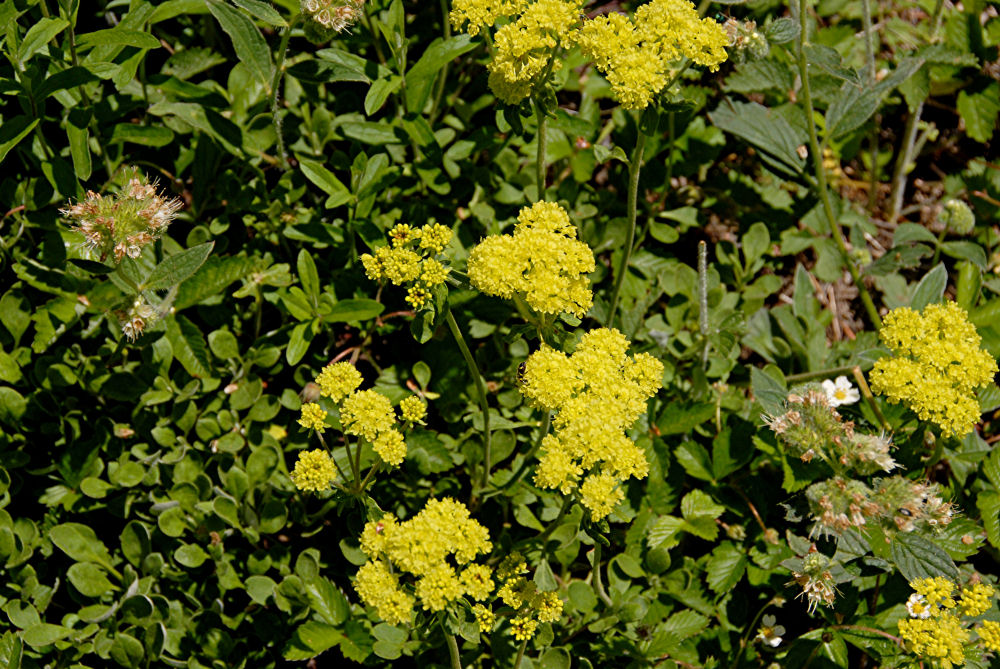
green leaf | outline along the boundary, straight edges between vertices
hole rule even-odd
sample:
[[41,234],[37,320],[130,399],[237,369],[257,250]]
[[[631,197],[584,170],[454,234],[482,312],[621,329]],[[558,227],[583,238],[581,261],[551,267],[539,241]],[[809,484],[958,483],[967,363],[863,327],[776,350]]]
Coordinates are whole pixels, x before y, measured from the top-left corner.
[[207,260],[191,279],[182,283],[177,293],[174,305],[178,311],[211,298],[218,299],[224,295],[224,290],[232,283],[248,276],[258,267],[259,260],[242,256],[234,256],[223,258],[213,256]]
[[258,0],[233,0],[233,3],[244,9],[255,17],[264,22],[277,27],[287,27],[287,23],[281,16],[269,3]]
[[313,621],[309,621],[298,627],[293,634],[291,639],[283,652],[283,657],[288,660],[301,660],[310,659],[346,640],[344,633],[332,626]]
[[32,56],[46,45],[69,25],[68,21],[62,18],[53,18],[45,17],[37,20],[26,33],[18,49],[17,59],[23,64],[27,62]]
[[976,504],[981,516],[983,525],[986,531],[988,541],[996,548],[1000,548],[1000,493],[993,491],[981,492],[977,495]]
[[899,246],[906,243],[913,242],[924,242],[932,244],[936,244],[937,238],[932,232],[922,225],[911,223],[901,223],[896,229],[893,234],[893,246]]
[[693,441],[686,441],[681,444],[675,449],[674,453],[677,460],[688,474],[695,478],[706,481],[713,481],[712,467],[709,455],[705,448],[699,444]]
[[743,139],[761,151],[770,155],[793,174],[802,174],[805,162],[796,149],[804,143],[803,131],[794,129],[783,117],[760,104],[729,101],[725,101],[709,115],[711,121],[719,128]]
[[178,547],[174,552],[173,556],[176,561],[183,566],[190,568],[196,568],[203,564],[209,557],[207,553],[199,546],[195,544],[185,544]]
[[173,318],[167,320],[167,338],[171,345],[174,356],[189,374],[197,378],[212,378],[207,345],[202,334],[195,324],[182,315],[178,314]]
[[236,9],[218,0],[206,0],[209,10],[232,40],[233,46],[237,56],[264,85],[270,93],[270,80],[272,68],[270,51],[262,35],[254,23],[245,15]]
[[115,125],[110,141],[112,143],[123,143],[128,142],[144,146],[157,147],[165,146],[174,141],[174,132],[168,128],[160,125],[150,126],[144,126],[131,123],[120,123]]
[[156,49],[162,47],[159,39],[147,32],[128,30],[117,27],[82,34],[77,37],[79,48],[87,48],[97,46],[129,46],[144,49]]
[[139,566],[146,555],[148,555],[151,549],[150,534],[148,529],[142,522],[132,520],[128,523],[122,531],[120,538],[123,556],[134,566]]
[[26,116],[18,116],[11,120],[4,122],[0,129],[0,163],[2,163],[11,149],[30,133],[39,122],[39,119],[30,119]]
[[327,323],[365,321],[376,317],[384,311],[384,305],[374,300],[368,299],[347,299],[336,303],[328,313],[322,318]]
[[799,24],[797,20],[787,17],[779,18],[767,25],[764,29],[764,34],[768,41],[773,44],[782,44],[790,42],[798,38],[801,32]]
[[334,208],[349,202],[353,197],[348,189],[337,177],[318,161],[298,157],[299,164],[305,176],[315,185],[325,192],[329,196],[325,203],[325,208]]
[[147,290],[161,290],[177,286],[192,275],[204,264],[214,247],[214,242],[206,242],[168,257],[161,261],[153,270],[144,282],[143,288]]
[[657,520],[649,530],[647,537],[647,544],[651,550],[660,547],[669,548],[676,545],[678,541],[677,536],[682,530],[685,523],[683,519],[672,516],[663,516]]
[[898,532],[890,543],[892,560],[896,565],[903,577],[910,582],[919,579],[944,576],[954,581],[958,575],[957,568],[945,550],[923,537],[912,533],[906,533]]
[[350,608],[346,598],[332,582],[324,578],[308,579],[305,584],[306,591],[311,607],[323,621],[331,625],[341,625],[348,619]]
[[465,33],[445,39],[437,38],[426,48],[420,58],[409,70],[405,76],[407,92],[407,105],[409,113],[420,113],[426,104],[435,80],[442,68],[462,55],[478,47],[478,42]]
[[782,384],[763,371],[755,367],[751,367],[750,372],[752,390],[756,400],[766,412],[772,415],[778,415],[784,412],[784,403],[787,396],[787,391]]
[[297,364],[305,355],[314,336],[313,325],[315,321],[307,321],[298,324],[294,327],[289,338],[289,342],[286,352],[286,361],[291,365]]
[[986,252],[980,244],[974,242],[964,241],[950,241],[942,244],[941,249],[942,253],[950,257],[962,260],[967,260],[984,272],[987,268],[987,261]]
[[299,278],[303,289],[307,296],[311,298],[314,306],[318,304],[320,293],[320,284],[316,266],[311,254],[304,248],[299,251],[297,262],[297,269]]
[[377,112],[384,104],[389,95],[399,89],[403,82],[402,77],[394,75],[388,78],[375,80],[371,85],[364,101],[364,110],[366,115],[370,116]]
[[88,526],[77,523],[65,523],[53,527],[49,533],[49,537],[53,544],[75,561],[80,562],[93,562],[106,567],[112,567],[110,555],[107,549],[97,536],[93,529]]
[[25,630],[22,634],[22,638],[25,643],[33,648],[41,648],[52,644],[59,640],[66,638],[72,633],[72,630],[59,625],[44,623],[38,623]]
[[940,263],[924,276],[915,288],[910,306],[913,310],[920,311],[929,304],[939,302],[943,299],[948,277],[944,263]]
[[720,594],[731,590],[740,580],[745,572],[748,561],[747,555],[734,544],[730,542],[725,542],[717,547],[712,553],[706,566],[707,584],[713,591]]
[[704,492],[696,489],[685,495],[681,503],[681,510],[683,517],[687,520],[695,519],[701,517],[707,517],[713,520],[717,518],[725,511],[724,507],[716,503],[711,496]]
[[89,131],[87,127],[78,127],[71,121],[65,125],[75,174],[80,180],[84,181],[90,178],[92,167],[90,150],[89,145]]
[[746,266],[748,269],[767,252],[770,246],[770,236],[766,224],[759,221],[752,225],[743,236],[742,243]]
[[994,81],[977,93],[970,93],[965,89],[959,92],[957,103],[957,109],[966,127],[967,135],[976,141],[982,143],[987,143],[992,138],[1000,109],[1000,82]]
[[82,594],[89,597],[98,597],[116,588],[108,579],[102,569],[93,563],[89,562],[77,562],[68,569],[67,576],[71,584]]

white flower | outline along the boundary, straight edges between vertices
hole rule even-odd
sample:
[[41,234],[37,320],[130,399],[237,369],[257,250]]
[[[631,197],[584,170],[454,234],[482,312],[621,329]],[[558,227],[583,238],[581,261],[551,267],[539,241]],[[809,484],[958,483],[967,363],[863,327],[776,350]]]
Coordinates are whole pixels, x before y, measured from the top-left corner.
[[785,632],[784,626],[776,625],[776,620],[774,616],[769,615],[765,615],[762,620],[762,626],[758,628],[758,632],[755,638],[770,647],[774,648],[780,645],[782,641],[782,636]]
[[927,604],[924,596],[914,592],[909,598],[905,604],[910,616],[914,618],[925,619],[929,618],[931,614],[931,607]]
[[821,384],[830,405],[834,407],[856,403],[860,398],[860,393],[850,382],[846,376],[838,376],[835,381],[825,380]]

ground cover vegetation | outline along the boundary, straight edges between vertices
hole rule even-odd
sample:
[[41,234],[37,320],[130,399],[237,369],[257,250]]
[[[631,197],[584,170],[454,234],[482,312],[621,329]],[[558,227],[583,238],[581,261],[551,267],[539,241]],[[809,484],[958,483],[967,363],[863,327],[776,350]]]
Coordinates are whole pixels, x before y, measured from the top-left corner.
[[995,383],[1000,345],[1000,161],[995,134],[1000,107],[999,4],[982,0],[755,0],[586,3],[581,0],[272,0],[6,0],[0,10],[0,665],[11,668],[344,666],[798,668],[995,666],[999,654],[1000,392]]

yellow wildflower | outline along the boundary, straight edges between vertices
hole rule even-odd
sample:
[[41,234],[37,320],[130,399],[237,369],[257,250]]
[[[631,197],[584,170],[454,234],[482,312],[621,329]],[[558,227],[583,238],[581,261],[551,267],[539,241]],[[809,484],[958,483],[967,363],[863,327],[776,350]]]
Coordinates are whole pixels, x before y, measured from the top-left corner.
[[930,607],[954,608],[956,604],[952,596],[955,586],[950,580],[944,577],[934,577],[932,578],[919,579],[910,583],[910,587],[917,593],[923,596]]
[[536,614],[539,621],[545,623],[551,623],[556,622],[560,618],[563,608],[563,603],[555,592],[544,592],[538,594],[535,604],[537,610]]
[[422,400],[416,395],[412,395],[405,398],[400,402],[399,407],[401,417],[404,421],[417,423],[422,422],[426,414],[426,406]]
[[329,489],[337,474],[336,469],[331,457],[325,450],[316,449],[311,451],[304,451],[299,453],[298,458],[290,477],[295,486],[300,490],[317,492]]
[[891,403],[904,402],[922,419],[937,423],[945,435],[963,436],[973,429],[980,416],[979,404],[975,396],[975,388],[989,384],[997,370],[997,364],[990,354],[980,348],[981,339],[962,308],[953,302],[927,305],[922,314],[905,307],[895,309],[886,316],[880,337],[894,355],[877,360],[870,376],[873,390],[888,397]]
[[495,614],[489,609],[481,604],[477,604],[472,607],[472,611],[474,615],[480,631],[483,634],[488,634],[492,631],[495,624]]
[[527,565],[522,555],[518,552],[514,552],[505,557],[498,566],[496,574],[499,581],[506,581],[513,577],[528,573]]
[[959,606],[966,616],[974,617],[984,614],[992,605],[992,599],[995,593],[994,588],[990,585],[982,583],[976,583],[962,588]]
[[431,295],[429,291],[422,287],[418,286],[413,286],[407,289],[407,295],[404,300],[416,309],[421,307],[430,299]]
[[363,601],[367,604],[376,608],[380,617],[389,624],[399,624],[408,622],[411,618],[414,602],[414,598],[400,589],[398,579],[395,575],[391,573],[386,563],[380,560],[375,560],[362,565],[356,574],[355,587]]
[[497,19],[508,17],[518,14],[527,6],[529,0],[454,0],[449,16],[449,20],[454,28],[461,30],[466,23],[468,23],[467,33],[472,36],[477,35],[481,29],[493,26]]
[[430,258],[422,262],[422,271],[420,276],[420,280],[424,285],[428,287],[441,284],[445,282],[449,274],[449,270],[437,260]]
[[530,617],[522,616],[518,616],[511,619],[511,633],[517,641],[523,641],[530,640],[534,635],[537,628],[538,622]]
[[442,253],[444,249],[450,241],[452,236],[452,230],[444,225],[435,223],[424,225],[420,230],[420,234],[419,247],[430,251],[436,254]]
[[385,246],[376,250],[376,257],[381,272],[393,285],[401,285],[414,280],[418,278],[421,270],[420,263],[421,258],[418,254],[407,248],[394,248]]
[[390,465],[397,466],[402,463],[407,452],[407,446],[401,433],[393,429],[380,431],[372,443],[373,449],[378,456],[385,462]]
[[900,635],[906,642],[907,649],[920,657],[939,662],[942,668],[949,669],[954,665],[963,665],[965,660],[963,646],[969,639],[969,632],[962,627],[957,615],[946,613],[937,617],[925,619],[915,618],[901,619],[898,624]]
[[977,631],[980,639],[985,647],[993,652],[1000,653],[1000,623],[993,621],[984,621],[981,626]]
[[[407,574],[413,577],[416,598],[425,610],[440,611],[450,603],[466,595],[484,600],[492,589],[489,568],[471,563],[477,555],[488,553],[492,547],[487,529],[471,518],[465,505],[450,499],[430,499],[422,511],[409,520],[398,522],[390,515],[367,524],[362,534],[361,547],[373,561],[364,565],[391,563],[400,575]],[[378,594],[371,588],[362,589],[360,569],[357,588],[364,602],[378,607]],[[391,622],[380,610],[379,615]],[[454,565],[463,570],[460,574]]]
[[316,382],[320,387],[321,395],[331,398],[334,402],[338,402],[359,387],[362,381],[362,376],[353,365],[347,362],[338,362],[326,366],[316,378]]
[[595,267],[593,254],[587,245],[575,239],[576,231],[564,209],[556,203],[540,202],[521,210],[513,234],[489,236],[473,249],[468,259],[468,275],[473,286],[487,294],[509,299],[517,293],[537,312],[552,314],[567,312],[583,317],[592,305],[592,295],[587,276]]
[[[649,470],[644,452],[624,433],[646,410],[646,400],[660,388],[663,365],[649,354],[639,354],[632,358],[627,357],[628,341],[618,330],[602,328],[588,332],[582,338],[575,352],[570,356],[544,347],[530,356],[525,365],[520,392],[539,407],[555,412],[553,420],[554,433],[544,437],[535,479],[537,485],[569,494],[579,486],[583,502],[594,520],[606,517],[624,495],[618,484],[630,478],[644,478]],[[581,487],[580,477],[590,472]]]
[[328,413],[315,403],[306,403],[301,406],[301,416],[297,422],[303,427],[309,429],[313,429],[320,433],[325,432],[325,420]]
[[395,416],[391,402],[388,398],[373,390],[369,389],[353,393],[344,400],[341,410],[341,421],[346,433],[363,437],[369,441],[374,441],[379,432],[391,430],[395,423]]
[[419,231],[406,224],[398,224],[389,231],[389,236],[394,247],[403,246],[419,237]]

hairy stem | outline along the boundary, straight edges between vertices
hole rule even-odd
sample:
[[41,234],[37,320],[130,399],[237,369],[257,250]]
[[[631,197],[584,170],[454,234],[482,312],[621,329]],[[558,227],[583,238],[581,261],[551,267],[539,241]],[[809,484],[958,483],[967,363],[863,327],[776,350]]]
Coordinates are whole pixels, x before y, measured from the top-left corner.
[[643,156],[646,137],[642,131],[638,130],[636,145],[629,163],[629,176],[627,202],[628,233],[620,264],[617,273],[610,303],[605,322],[605,327],[610,327],[614,320],[625,275],[627,273],[635,238],[637,202],[640,168]]
[[[448,646],[451,668],[452,669],[462,669],[461,660],[457,641],[454,636],[445,630],[444,635]],[[444,629],[443,621],[442,623],[442,629]]]
[[828,369],[805,372],[784,376],[787,383],[795,382],[802,382],[824,377],[850,373],[855,369],[856,365],[847,365]]
[[913,150],[916,139],[919,120],[923,109],[923,103],[920,103],[908,118],[905,126],[901,148],[894,169],[890,194],[890,213],[886,220],[887,223],[894,224],[898,218],[902,207],[906,184],[906,176],[910,168],[910,163],[913,157]]
[[807,115],[810,149],[815,172],[818,193],[834,240],[841,254],[854,283],[859,291],[859,295],[872,324],[881,328],[881,319],[870,294],[848,252],[846,242],[834,212],[822,160],[822,153],[816,129],[805,48],[808,28],[808,0],[799,0],[799,13],[801,33],[798,42],[798,63],[802,89],[802,97]]
[[536,139],[537,143],[536,162],[536,174],[537,198],[539,201],[544,199],[546,184],[546,169],[545,158],[547,139],[547,114],[536,99],[535,104],[537,123],[537,130]]
[[288,163],[282,131],[282,122],[278,113],[279,90],[282,77],[285,58],[292,31],[302,15],[296,14],[289,22],[288,26],[283,31],[278,50],[274,73],[271,81],[270,100],[270,105],[272,116],[272,121],[276,134],[279,163],[283,169],[287,169]]
[[527,647],[528,639],[522,640],[522,642],[518,650],[513,669],[519,669],[521,664]]
[[892,433],[891,427],[879,408],[877,403],[859,366],[854,366],[851,371],[858,386],[866,402],[874,412],[885,432]]
[[601,568],[602,568],[602,547],[600,542],[595,540],[593,559],[593,567],[592,571],[593,577],[593,585],[598,596],[609,608],[613,607],[613,602],[607,593],[603,584]]
[[698,245],[699,324],[699,328],[702,339],[702,362],[707,371],[710,348],[709,338],[708,284],[707,271],[707,244],[702,239]]
[[446,318],[450,330],[465,360],[470,374],[474,379],[478,395],[479,402],[483,418],[484,441],[483,470],[481,481],[481,487],[485,488],[488,484],[491,465],[491,444],[490,419],[486,385],[473,356],[466,343],[459,327],[449,307]]

